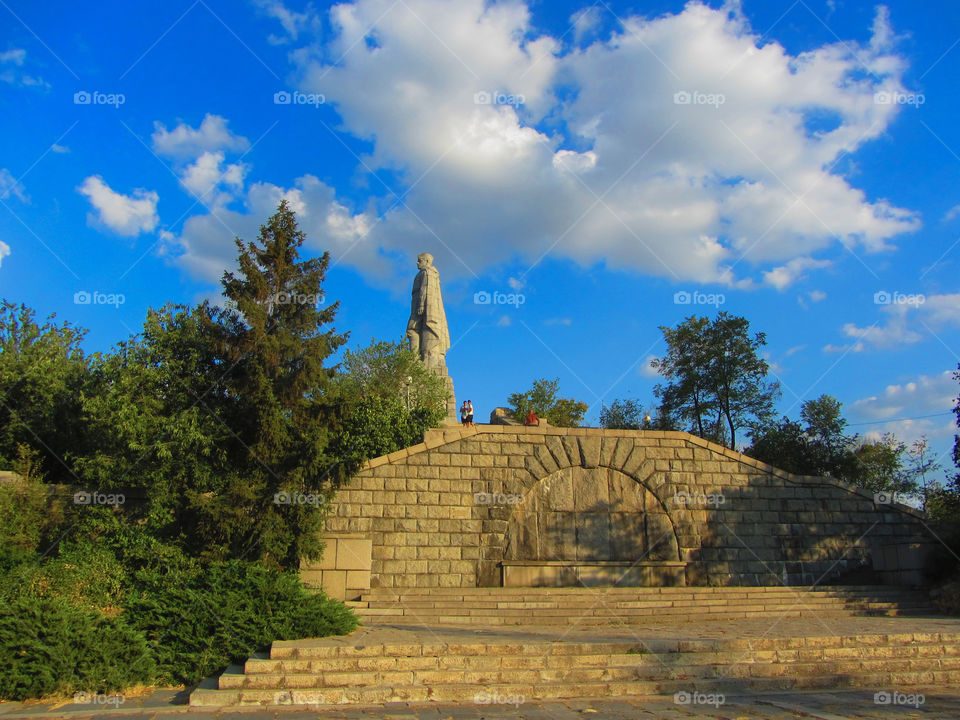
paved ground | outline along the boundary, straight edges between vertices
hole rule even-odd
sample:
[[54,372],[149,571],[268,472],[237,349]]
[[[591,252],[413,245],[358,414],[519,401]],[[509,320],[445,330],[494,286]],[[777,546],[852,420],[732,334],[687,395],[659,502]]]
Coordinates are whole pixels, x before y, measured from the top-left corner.
[[44,703],[0,703],[0,720],[92,718],[143,720],[280,720],[306,720],[311,717],[328,720],[507,720],[624,720],[638,718],[649,720],[786,720],[794,718],[813,718],[819,720],[904,720],[909,718],[960,720],[960,690],[920,689],[916,697],[897,697],[899,701],[915,701],[914,705],[876,703],[873,694],[866,691],[827,692],[727,697],[722,704],[677,704],[670,698],[591,701],[579,700],[522,703],[515,705],[448,705],[414,706],[398,703],[371,709],[344,709],[317,711],[297,707],[233,709],[216,712],[201,709],[191,710],[184,706],[185,694],[163,689],[143,698],[130,698],[123,703],[106,709],[70,702],[60,705]]

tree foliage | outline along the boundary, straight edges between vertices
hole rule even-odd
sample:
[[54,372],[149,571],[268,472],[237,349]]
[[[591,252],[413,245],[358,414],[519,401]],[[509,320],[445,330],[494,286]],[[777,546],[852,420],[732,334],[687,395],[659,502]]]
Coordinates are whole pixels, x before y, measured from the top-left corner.
[[560,427],[579,427],[589,406],[585,403],[571,398],[563,398],[559,396],[559,378],[553,380],[537,379],[530,390],[511,394],[507,399],[515,418],[522,421],[532,409],[539,417],[547,419],[550,424]]
[[34,448],[51,481],[73,482],[70,457],[82,447],[83,430],[80,408],[81,393],[88,376],[88,364],[80,346],[85,332],[66,323],[56,323],[52,313],[42,325],[36,321],[34,311],[26,306],[4,301],[0,306],[0,468],[11,468],[19,453],[19,446]]
[[766,381],[769,366],[759,353],[767,341],[763,332],[750,336],[748,320],[721,311],[714,320],[692,316],[675,328],[660,327],[667,345],[667,354],[651,364],[669,381],[655,388],[665,418],[675,417],[687,425],[694,434],[735,447],[739,430],[769,421],[773,414],[773,404],[780,393],[778,383]]
[[337,455],[358,463],[422,442],[424,432],[429,428],[439,426],[446,414],[447,389],[443,378],[428,369],[414,352],[401,342],[372,341],[369,346],[360,350],[346,352],[337,377],[338,388],[349,405],[342,428],[335,441]]

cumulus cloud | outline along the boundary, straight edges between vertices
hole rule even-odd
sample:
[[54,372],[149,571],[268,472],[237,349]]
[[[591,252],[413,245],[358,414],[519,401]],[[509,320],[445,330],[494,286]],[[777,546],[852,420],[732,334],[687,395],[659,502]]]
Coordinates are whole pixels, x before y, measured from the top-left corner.
[[[236,193],[242,190],[248,167],[241,163],[224,165],[225,157],[222,152],[204,152],[195,162],[186,166],[181,175],[181,183],[190,192],[204,201],[219,205],[230,201]],[[227,192],[215,192],[219,187],[224,187]]]
[[960,204],[957,204],[948,210],[945,214],[943,218],[943,222],[948,222],[952,221],[958,217],[960,217]]
[[831,352],[850,350],[860,352],[872,347],[882,349],[888,349],[919,342],[941,328],[951,328],[960,327],[960,293],[930,295],[893,293],[887,295],[891,302],[879,306],[884,316],[872,326],[863,327],[847,322],[842,329],[844,335],[856,341],[847,345],[827,345],[824,350]]
[[135,189],[132,195],[125,195],[110,188],[99,175],[87,177],[78,189],[80,193],[86,196],[96,212],[88,214],[88,222],[103,224],[121,236],[135,236],[142,232],[152,232],[158,223],[157,207],[158,197],[157,192]]
[[206,152],[215,152],[219,150],[244,151],[250,146],[247,138],[232,133],[227,127],[227,121],[222,116],[207,114],[196,129],[182,122],[169,132],[161,122],[154,122],[155,131],[152,135],[153,148],[155,152],[181,160],[195,158]]
[[[841,243],[849,249],[876,252],[892,249],[895,237],[921,226],[917,213],[868,196],[832,170],[834,163],[884,132],[902,107],[873,101],[875,92],[903,91],[904,62],[892,48],[894,37],[887,14],[877,13],[870,42],[838,41],[795,54],[755,33],[741,14],[691,1],[681,12],[653,17],[627,16],[618,32],[565,50],[560,38],[537,31],[523,2],[355,0],[329,9],[330,35],[291,54],[296,84],[302,91],[322,93],[341,118],[340,130],[371,143],[364,170],[387,170],[397,186],[351,203],[312,176],[299,177],[289,189],[264,184],[262,192],[300,194],[321,247],[367,274],[379,274],[427,249],[448,278],[474,274],[513,260],[533,265],[548,256],[686,281],[756,288],[761,282],[782,289],[830,263],[826,256]],[[249,192],[227,188],[245,207],[234,216],[221,209],[188,221],[174,245],[181,245],[177,257],[194,272],[207,266],[211,279],[224,225],[256,226],[268,214],[246,219],[255,203]],[[207,115],[198,129],[182,124],[169,131],[159,123],[153,137],[155,150],[183,159],[245,148],[248,142],[230,132],[223,117]],[[260,5],[292,34],[315,28],[271,0]],[[215,162],[195,163],[196,187],[212,187]],[[595,17],[589,13],[574,20],[586,33]]]
[[11,250],[8,244],[0,240],[0,266],[2,266],[3,259],[11,254]]
[[0,168],[0,199],[5,200],[13,196],[23,202],[29,201],[24,187],[6,168]]
[[574,32],[574,38],[575,42],[580,43],[584,37],[589,35],[597,29],[601,20],[601,9],[595,5],[575,12],[570,18],[570,22]]
[[389,262],[369,240],[370,230],[378,220],[373,212],[354,214],[337,200],[333,189],[311,174],[296,179],[293,187],[285,188],[269,183],[254,183],[237,196],[241,209],[231,209],[224,203],[212,204],[208,213],[187,218],[179,235],[168,232],[162,234],[162,253],[197,279],[216,282],[225,270],[236,266],[235,236],[248,241],[256,237],[264,220],[275,212],[281,200],[286,200],[297,216],[300,227],[307,235],[307,249],[316,252],[330,251],[336,262],[347,260],[381,275],[390,274]]
[[923,416],[947,412],[954,406],[957,394],[957,386],[951,370],[935,375],[921,375],[904,383],[888,385],[881,394],[863,398],[851,404],[851,416],[869,423],[885,420],[890,421],[868,426],[867,434],[876,435],[892,432],[903,440],[913,440],[924,434],[931,438],[951,436],[956,430],[955,423],[951,414],[929,418]]
[[278,45],[297,40],[300,33],[305,29],[319,27],[319,19],[310,5],[302,12],[297,12],[290,9],[279,0],[255,0],[255,4],[263,14],[279,22],[284,30],[284,35],[272,34],[268,36],[270,42]]
[[784,265],[779,266],[763,273],[763,281],[779,290],[783,290],[804,277],[806,271],[830,266],[832,262],[825,260],[817,260],[807,257],[799,257],[791,260]]
[[653,366],[652,362],[658,359],[653,355],[649,355],[643,360],[637,372],[642,376],[648,378],[652,378],[659,377],[659,371]]
[[[373,242],[387,252],[413,255],[428,245],[447,274],[476,272],[514,257],[533,262],[548,253],[589,265],[596,263],[679,279],[735,284],[759,266],[770,284],[782,287],[827,262],[809,260],[838,241],[873,253],[891,248],[894,237],[920,227],[916,213],[870,197],[830,170],[834,162],[885,131],[900,107],[873,102],[875,92],[902,91],[903,61],[894,53],[888,16],[879,13],[868,45],[843,40],[792,56],[778,42],[763,42],[740,15],[692,2],[681,12],[652,18],[628,17],[620,33],[562,54],[559,39],[535,32],[525,4],[415,0],[396,5],[387,0],[359,0],[331,8],[332,35],[323,55],[339,59],[330,65],[308,50],[293,54],[303,89],[323,93],[342,118],[344,130],[373,143],[367,166],[400,170],[415,186],[373,231]],[[560,85],[577,91],[560,101]]]

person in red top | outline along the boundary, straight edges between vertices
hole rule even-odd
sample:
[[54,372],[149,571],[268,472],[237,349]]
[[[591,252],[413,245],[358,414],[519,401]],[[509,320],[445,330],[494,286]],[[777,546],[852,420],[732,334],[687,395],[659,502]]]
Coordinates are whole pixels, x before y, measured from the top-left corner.
[[539,425],[539,419],[535,412],[531,409],[524,420],[524,425],[530,426],[531,425]]

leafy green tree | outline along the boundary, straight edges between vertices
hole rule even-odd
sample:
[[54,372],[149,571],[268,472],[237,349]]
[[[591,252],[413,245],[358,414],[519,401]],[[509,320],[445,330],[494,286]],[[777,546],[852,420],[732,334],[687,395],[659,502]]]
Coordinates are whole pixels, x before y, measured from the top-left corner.
[[845,435],[846,421],[842,416],[841,403],[830,395],[822,395],[815,399],[804,402],[801,407],[801,417],[805,424],[793,421],[786,417],[777,422],[756,425],[750,432],[752,444],[743,451],[752,457],[793,473],[802,475],[821,476],[828,475],[853,481],[857,472],[857,462],[852,449],[857,440],[856,436]]
[[652,419],[639,401],[632,399],[616,399],[601,409],[600,418],[600,426],[606,429],[641,429],[650,425]]
[[39,458],[51,482],[74,482],[70,456],[79,449],[83,436],[80,408],[81,391],[88,374],[88,365],[80,346],[85,332],[66,323],[54,323],[55,316],[51,314],[43,324],[36,322],[34,311],[27,307],[4,301],[0,306],[0,468],[10,468],[17,457],[19,446],[28,446],[40,452]]
[[652,364],[669,382],[665,385],[658,385],[655,390],[666,416],[676,416],[688,425],[696,435],[735,447],[738,430],[769,421],[773,414],[773,403],[780,393],[778,383],[766,381],[769,366],[758,354],[767,341],[763,333],[749,334],[749,322],[744,318],[720,312],[714,321],[692,316],[675,328],[661,327],[667,346],[667,354]]
[[853,482],[862,488],[876,492],[886,492],[906,495],[916,493],[918,483],[904,465],[906,445],[898,440],[892,433],[887,433],[878,441],[862,444],[853,451],[856,461],[856,475]]
[[300,558],[317,556],[321,549],[319,534],[322,527],[323,503],[357,468],[353,461],[333,455],[333,444],[342,424],[345,406],[334,386],[335,369],[323,364],[347,339],[330,328],[340,303],[324,304],[322,286],[329,263],[329,254],[303,261],[298,253],[306,239],[285,199],[260,231],[256,242],[236,241],[239,252],[239,273],[225,272],[223,279],[224,293],[232,306],[220,312],[211,327],[219,336],[225,367],[222,385],[237,410],[228,423],[228,429],[245,451],[227,481],[227,486],[199,508],[210,522],[204,524],[215,531],[203,540],[222,549],[225,557],[255,556],[282,567],[297,567]]
[[229,395],[221,380],[227,366],[217,346],[221,339],[214,326],[217,310],[206,304],[192,308],[175,305],[149,311],[140,334],[118,344],[113,353],[93,357],[92,379],[83,399],[83,412],[88,428],[89,452],[76,461],[80,475],[93,488],[126,490],[131,499],[119,509],[130,521],[157,538],[175,543],[196,556],[205,552],[208,533],[198,508],[208,503],[210,497],[223,492],[245,453],[230,427],[234,417],[240,414],[237,397]]
[[552,425],[560,427],[579,427],[588,408],[586,403],[570,398],[559,398],[559,378],[551,381],[544,379],[535,380],[531,390],[511,394],[507,399],[515,418],[522,421],[532,409],[539,417],[545,417]]
[[443,379],[429,370],[405,344],[373,341],[369,346],[358,351],[346,351],[336,382],[348,406],[340,432],[335,442],[336,455],[359,463],[422,442],[425,429],[439,426],[446,414],[447,390]]

